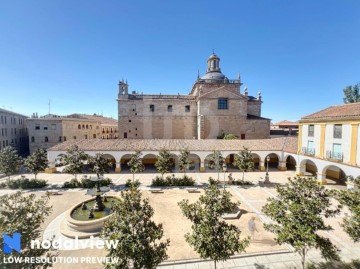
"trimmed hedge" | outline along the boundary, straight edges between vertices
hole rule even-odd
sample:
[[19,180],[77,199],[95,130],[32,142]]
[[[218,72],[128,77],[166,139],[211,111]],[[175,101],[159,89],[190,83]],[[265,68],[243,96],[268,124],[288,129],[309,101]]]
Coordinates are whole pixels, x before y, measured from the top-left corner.
[[171,176],[167,176],[166,178],[162,178],[158,176],[156,176],[156,178],[152,180],[152,182],[151,186],[194,186],[195,184],[195,180],[190,177],[185,175],[183,177],[177,178],[174,174]]
[[0,188],[19,189],[33,189],[42,188],[47,186],[47,181],[42,179],[37,179],[19,178],[21,179],[11,180],[7,181],[9,182],[4,182],[0,184]]
[[234,180],[229,184],[234,185],[249,185],[247,186],[251,185],[254,185],[254,183],[250,181],[240,179],[238,180]]
[[135,188],[136,187],[139,187],[140,185],[140,181],[136,179],[134,182],[134,184],[131,179],[128,179],[126,183],[125,182],[125,187],[130,188],[133,184]]
[[84,178],[80,181],[74,178],[73,178],[69,181],[65,181],[62,187],[63,188],[94,188],[99,182],[100,184],[100,186],[107,186],[111,184],[112,182],[110,178],[106,178],[101,180],[97,182],[92,181],[89,179],[84,179]]

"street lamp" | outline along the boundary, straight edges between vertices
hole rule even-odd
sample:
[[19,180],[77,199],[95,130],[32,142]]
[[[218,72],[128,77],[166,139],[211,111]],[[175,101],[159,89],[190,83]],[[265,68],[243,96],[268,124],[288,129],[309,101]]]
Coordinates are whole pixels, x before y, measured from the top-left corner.
[[269,180],[269,176],[268,169],[270,158],[268,155],[266,158],[267,163],[267,167],[266,172],[265,179],[264,183],[269,183],[270,181]]
[[225,160],[222,167],[224,174],[224,182],[223,187],[225,191],[225,176],[227,168],[227,166],[225,162]]

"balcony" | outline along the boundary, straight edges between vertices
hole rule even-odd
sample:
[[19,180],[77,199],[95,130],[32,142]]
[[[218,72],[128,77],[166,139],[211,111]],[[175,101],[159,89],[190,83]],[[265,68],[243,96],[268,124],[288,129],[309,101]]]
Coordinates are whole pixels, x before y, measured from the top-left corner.
[[302,150],[302,154],[305,155],[310,156],[314,156],[315,154],[315,150],[316,149],[312,148],[303,147]]
[[326,151],[326,159],[332,161],[339,162],[343,162],[343,153],[341,152]]

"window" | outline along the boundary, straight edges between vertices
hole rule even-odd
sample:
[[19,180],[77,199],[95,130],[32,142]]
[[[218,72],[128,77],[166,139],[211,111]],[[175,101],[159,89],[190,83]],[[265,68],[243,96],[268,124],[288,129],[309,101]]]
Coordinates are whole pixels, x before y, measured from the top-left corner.
[[172,112],[172,105],[168,105],[168,112]]
[[155,107],[152,103],[150,106],[150,112],[154,112],[155,111]]
[[60,135],[58,141],[61,142],[62,142],[62,137]]
[[40,130],[40,125],[37,124],[35,127],[35,130]]
[[83,129],[85,129],[85,125],[83,123],[82,128]]
[[47,142],[48,142],[48,137],[46,135],[44,141]]
[[87,124],[86,127],[87,130],[89,128]]
[[314,149],[314,142],[312,141],[308,141],[307,148],[311,150]]
[[134,104],[132,104],[132,111],[136,111],[136,105]]
[[93,138],[95,139],[96,138],[96,134],[93,134]]
[[51,124],[51,130],[56,130],[56,124]]
[[185,108],[185,112],[190,112],[190,105],[186,105]]
[[133,122],[131,121],[133,120],[129,120],[129,123]]
[[73,136],[73,139],[76,140],[76,136]]
[[341,144],[338,144],[334,143],[333,146],[333,153],[336,154],[340,154],[341,152]]
[[128,133],[124,132],[124,138],[127,138],[127,134]]
[[333,134],[333,138],[342,138],[342,125],[340,124],[336,124],[334,125]]
[[84,135],[85,139],[88,139],[88,136],[86,135]]
[[218,109],[221,110],[227,110],[228,108],[228,98],[219,98],[218,101]]
[[308,128],[308,136],[310,137],[314,137],[314,125],[309,125]]
[[45,129],[43,130],[48,130],[48,125],[46,123],[43,128]]
[[63,139],[65,142],[67,140],[66,136],[64,136]]
[[1,116],[1,123],[3,124],[4,123],[3,120],[3,116]]
[[33,135],[31,138],[31,142],[35,142],[35,139]]
[[240,137],[241,140],[244,140],[245,138],[245,134],[241,134]]
[[78,128],[79,129],[81,129],[81,125],[79,123]]

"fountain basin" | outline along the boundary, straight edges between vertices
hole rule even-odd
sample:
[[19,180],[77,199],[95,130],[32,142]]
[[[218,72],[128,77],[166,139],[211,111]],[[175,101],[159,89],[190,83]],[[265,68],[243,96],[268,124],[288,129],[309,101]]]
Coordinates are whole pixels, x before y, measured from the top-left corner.
[[[83,202],[89,205],[93,205],[95,202],[95,197],[84,201],[74,206],[69,210],[66,213],[65,217],[60,226],[60,232],[64,235],[68,237],[73,238],[77,237],[80,239],[84,238],[88,238],[92,236],[97,236],[99,235],[104,224],[109,218],[113,213],[107,211],[103,216],[99,216],[104,212],[94,212],[94,215],[97,214],[99,218],[90,219],[85,217],[89,214],[89,210],[84,210],[83,214],[74,214],[74,212],[79,213]],[[119,200],[119,197],[113,196],[108,195],[106,196],[109,201],[114,200]],[[104,204],[111,204],[108,202]],[[73,216],[76,216],[76,220]],[[90,206],[87,207],[90,209]]]

